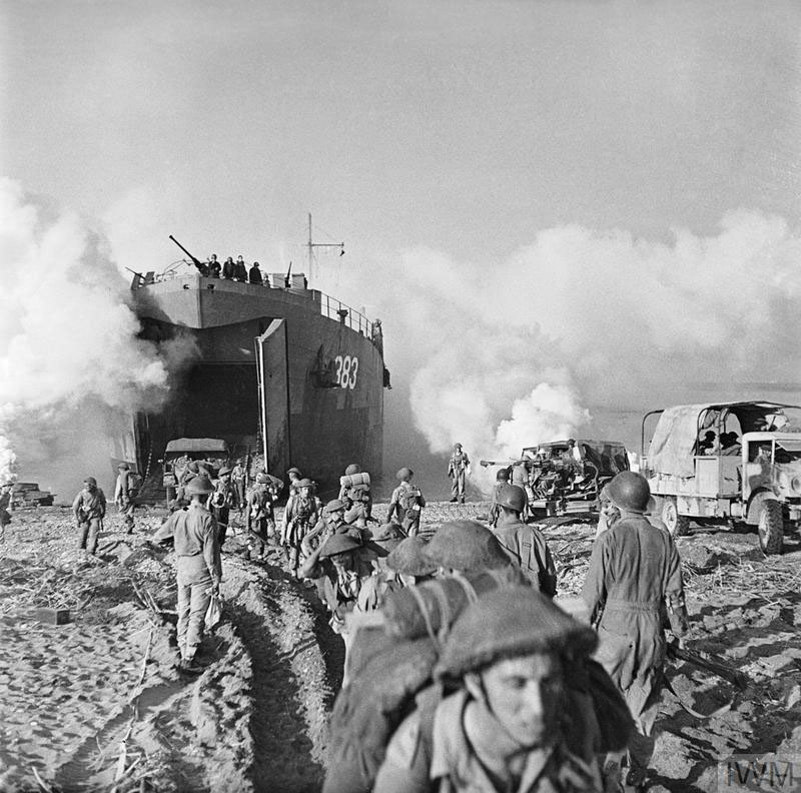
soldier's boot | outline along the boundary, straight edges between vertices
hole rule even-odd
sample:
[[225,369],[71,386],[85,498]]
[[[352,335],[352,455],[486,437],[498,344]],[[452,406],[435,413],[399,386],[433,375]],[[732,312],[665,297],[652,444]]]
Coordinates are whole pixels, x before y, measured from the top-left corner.
[[643,768],[639,766],[633,765],[629,770],[626,776],[624,790],[628,793],[643,793],[648,789],[647,774],[647,769]]
[[603,764],[602,775],[603,793],[624,793],[624,788],[622,778],[622,770],[620,762],[613,760],[608,760]]

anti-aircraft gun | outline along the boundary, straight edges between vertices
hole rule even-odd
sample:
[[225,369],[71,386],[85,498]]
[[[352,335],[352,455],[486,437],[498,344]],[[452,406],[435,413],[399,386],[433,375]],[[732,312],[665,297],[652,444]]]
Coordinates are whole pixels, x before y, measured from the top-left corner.
[[202,275],[208,275],[208,270],[207,266],[188,251],[173,235],[169,235],[169,239],[173,241],[190,259],[195,266]]
[[568,439],[564,441],[556,441],[523,448],[521,459],[510,461],[479,461],[482,466],[497,465],[510,467],[511,483],[524,487],[529,497],[529,512],[534,517],[545,517],[569,515],[575,516],[596,514],[599,507],[599,496],[603,486],[621,471],[629,469],[628,458],[624,445],[619,442]]

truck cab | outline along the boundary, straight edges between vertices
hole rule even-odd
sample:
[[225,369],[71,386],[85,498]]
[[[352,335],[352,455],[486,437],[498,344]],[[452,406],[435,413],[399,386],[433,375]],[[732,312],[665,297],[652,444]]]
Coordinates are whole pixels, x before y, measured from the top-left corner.
[[[766,554],[781,553],[785,526],[797,526],[801,516],[801,406],[756,401],[682,405],[651,411],[644,416],[642,427],[642,472],[648,480],[663,521],[675,536],[687,533],[691,519],[706,523],[743,524],[757,527],[761,547]],[[646,430],[656,416],[658,419],[645,455]]]
[[210,438],[179,438],[168,442],[165,449],[164,457],[161,461],[163,473],[162,484],[165,489],[168,502],[175,498],[176,492],[188,465],[193,461],[202,462],[209,471],[215,473],[230,460],[230,450],[225,440]]

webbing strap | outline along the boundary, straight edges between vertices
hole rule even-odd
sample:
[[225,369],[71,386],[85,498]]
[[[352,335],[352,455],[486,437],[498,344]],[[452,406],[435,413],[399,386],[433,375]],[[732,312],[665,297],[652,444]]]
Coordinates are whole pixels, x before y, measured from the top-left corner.
[[417,586],[406,587],[406,591],[412,594],[417,604],[423,618],[428,635],[434,644],[439,653],[440,647],[440,643],[432,624],[431,617],[427,603]]
[[438,602],[440,613],[440,625],[438,633],[438,637],[440,644],[444,643],[449,629],[452,616],[452,608],[446,592],[444,586],[434,584],[429,589],[433,591]]
[[460,571],[453,571],[452,576],[462,587],[470,604],[475,603],[478,599],[478,595],[474,587]]

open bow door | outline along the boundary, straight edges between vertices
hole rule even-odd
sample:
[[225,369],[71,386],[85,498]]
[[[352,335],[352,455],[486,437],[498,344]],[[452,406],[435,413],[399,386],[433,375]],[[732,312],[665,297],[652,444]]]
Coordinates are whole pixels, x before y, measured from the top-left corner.
[[290,461],[289,393],[286,321],[282,319],[274,319],[265,332],[256,339],[256,353],[258,373],[260,426],[262,438],[266,471],[282,479]]

